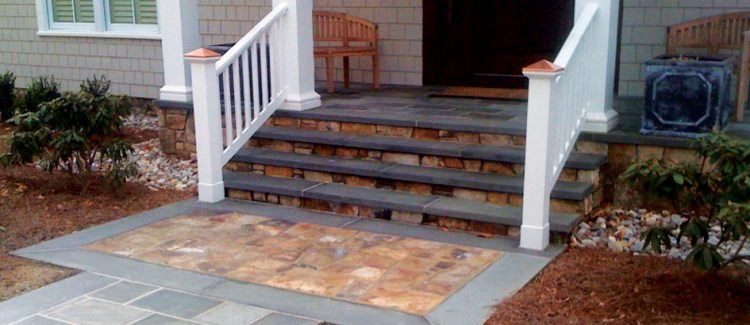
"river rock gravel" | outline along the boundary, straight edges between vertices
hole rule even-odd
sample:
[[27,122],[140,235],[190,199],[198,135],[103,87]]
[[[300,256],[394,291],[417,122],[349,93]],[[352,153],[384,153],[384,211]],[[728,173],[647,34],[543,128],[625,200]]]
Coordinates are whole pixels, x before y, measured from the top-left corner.
[[[644,251],[642,235],[654,226],[660,225],[676,236],[679,232],[680,225],[689,219],[678,214],[673,214],[668,211],[656,212],[642,209],[637,210],[610,209],[593,219],[579,224],[576,230],[571,236],[571,245],[578,247],[605,247],[617,252],[627,252],[635,254],[653,254],[650,250],[648,252]],[[679,245],[673,237],[671,249],[662,251],[662,255],[669,256],[674,258],[685,259],[691,251],[691,244],[687,238],[682,238]],[[740,242],[725,242],[721,248],[721,253],[726,257],[735,252],[739,246]],[[721,234],[721,228],[717,225],[712,225],[709,232],[709,243],[717,243]],[[750,255],[750,247],[745,246],[742,255]]]

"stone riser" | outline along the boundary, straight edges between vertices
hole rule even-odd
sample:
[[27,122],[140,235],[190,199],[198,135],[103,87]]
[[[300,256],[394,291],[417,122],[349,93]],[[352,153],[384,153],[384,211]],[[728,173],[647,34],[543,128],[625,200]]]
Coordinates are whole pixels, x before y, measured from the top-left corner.
[[[481,144],[505,147],[524,148],[526,143],[525,135],[512,134],[480,133],[412,127],[408,127],[352,122],[346,122],[311,119],[303,119],[287,117],[273,117],[265,124],[281,127],[299,128],[309,130],[339,132],[356,135],[386,136],[391,137],[465,144]],[[576,145],[575,152],[594,154],[607,154],[607,144],[584,141],[579,141]]]
[[[302,154],[338,157],[395,163],[406,165],[454,169],[475,172],[481,172],[514,177],[523,175],[524,165],[520,164],[491,161],[486,161],[453,157],[416,154],[390,151],[360,149],[356,148],[280,140],[262,139],[255,138],[249,141],[248,146]],[[565,168],[561,174],[559,180],[563,181],[578,182],[592,185],[597,188],[600,182],[600,169],[588,170]]]
[[[388,189],[420,195],[438,195],[480,202],[484,202],[502,206],[510,206],[521,207],[523,203],[523,194],[497,192],[449,186],[407,181],[399,181],[391,179],[371,177],[298,169],[289,167],[258,164],[253,164],[230,162],[225,168],[232,171],[245,172],[274,177],[304,179],[310,181],[326,183],[336,183],[358,187]],[[587,214],[591,212],[595,206],[594,202],[600,202],[602,192],[596,191],[581,201],[557,199],[552,199],[550,205],[551,211],[572,213]]]
[[[388,220],[406,223],[429,226],[494,236],[506,236],[518,239],[520,231],[519,227],[478,221],[431,215],[424,213],[416,213],[354,205],[343,203],[338,203],[321,200],[295,197],[273,194],[232,189],[227,190],[227,196],[232,199],[259,202],[333,213],[346,216]],[[553,238],[562,242],[568,238],[568,234],[553,232]]]

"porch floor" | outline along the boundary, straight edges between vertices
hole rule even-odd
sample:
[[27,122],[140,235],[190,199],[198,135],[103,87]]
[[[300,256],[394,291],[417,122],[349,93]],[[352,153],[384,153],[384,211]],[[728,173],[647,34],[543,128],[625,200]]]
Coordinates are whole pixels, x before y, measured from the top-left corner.
[[[368,84],[353,84],[351,90],[345,90],[338,84],[337,93],[327,95],[322,87],[318,89],[323,98],[323,107],[303,112],[294,112],[280,111],[276,115],[304,118],[321,118],[344,121],[361,121],[365,117],[375,124],[380,123],[403,126],[433,128],[459,131],[482,132],[522,135],[526,132],[526,101],[459,98],[430,97],[430,94],[438,92],[441,88],[433,86],[419,87],[385,87],[379,90],[372,90]],[[614,107],[619,114],[619,122],[617,128],[606,134],[583,133],[579,139],[583,140],[610,143],[618,143],[688,148],[692,143],[692,139],[639,134],[641,114],[645,99],[636,97],[616,97]],[[750,114],[747,114],[744,122],[731,121],[725,129],[727,134],[750,139]]]
[[192,199],[89,229],[14,252],[19,256],[82,270],[82,274],[0,303],[0,323],[65,322],[75,324],[99,323],[148,324],[165,322],[211,324],[275,324],[281,320],[296,324],[481,324],[491,315],[493,305],[520,289],[562,251],[562,247],[553,245],[544,252],[532,252],[519,249],[516,241],[505,238],[481,238],[470,234],[364,218],[354,218],[269,205],[228,200],[215,204],[203,204]]

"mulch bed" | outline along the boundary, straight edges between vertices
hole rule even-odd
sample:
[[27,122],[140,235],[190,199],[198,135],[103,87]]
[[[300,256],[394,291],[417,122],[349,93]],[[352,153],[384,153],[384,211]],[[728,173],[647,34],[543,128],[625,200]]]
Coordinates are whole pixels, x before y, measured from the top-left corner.
[[[8,255],[14,250],[18,249],[147,210],[195,196],[195,192],[170,190],[151,191],[145,185],[128,183],[120,194],[114,192],[100,180],[95,181],[84,196],[68,176],[61,173],[48,174],[32,167],[0,168],[0,301],[40,287],[76,273],[76,271],[36,262]],[[125,131],[134,143],[153,138],[156,133],[131,129]],[[12,130],[8,127],[0,124],[0,140]],[[4,150],[0,146],[0,155]]]
[[569,249],[554,261],[534,280],[516,294],[496,307],[495,313],[486,324],[591,323],[636,324],[696,323],[701,324],[749,324],[750,318],[750,270],[736,268],[724,270],[717,274],[706,274],[679,260],[650,256],[637,256],[600,249]]
[[146,130],[137,128],[128,127],[123,128],[123,132],[126,136],[129,141],[134,144],[143,142],[148,141],[152,139],[158,138],[158,131],[152,130]]

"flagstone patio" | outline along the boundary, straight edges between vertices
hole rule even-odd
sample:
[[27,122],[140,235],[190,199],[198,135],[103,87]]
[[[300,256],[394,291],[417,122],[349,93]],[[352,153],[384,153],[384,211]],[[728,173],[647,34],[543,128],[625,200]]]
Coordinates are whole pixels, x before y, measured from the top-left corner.
[[200,214],[175,217],[89,245],[87,248],[187,270],[223,276],[233,279],[350,301],[422,315],[430,311],[478,273],[502,256],[502,252],[491,250],[318,225],[307,223],[298,223],[236,213],[207,217]]
[[[226,200],[217,204],[206,204],[188,200],[16,251],[16,255],[86,271],[82,275],[67,279],[65,285],[54,284],[0,304],[0,323],[59,320],[76,324],[96,323],[107,310],[120,313],[126,318],[146,323],[166,317],[186,322],[209,324],[214,308],[227,309],[240,308],[253,315],[262,312],[268,324],[275,318],[298,318],[338,324],[481,324],[488,318],[494,305],[526,284],[563,249],[557,245],[543,252],[524,251],[517,247],[517,241],[507,238],[481,238],[470,234],[364,218],[353,218],[262,204]],[[119,287],[140,288],[142,294],[123,297]],[[177,307],[188,301],[186,310]]]

